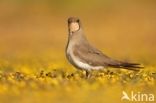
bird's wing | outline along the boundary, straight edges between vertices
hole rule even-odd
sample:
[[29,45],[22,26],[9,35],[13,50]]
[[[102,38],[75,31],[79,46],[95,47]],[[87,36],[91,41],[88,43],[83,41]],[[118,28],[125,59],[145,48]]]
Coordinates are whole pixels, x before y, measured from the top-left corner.
[[89,64],[93,66],[107,66],[112,65],[117,63],[116,61],[103,54],[102,52],[97,49],[93,47],[88,44],[85,44],[81,45],[75,45],[74,48],[73,52],[75,56],[81,60],[81,61]]
[[141,64],[136,63],[132,63],[124,62],[116,60],[113,59],[103,54],[102,52],[88,44],[84,44],[82,45],[75,45],[74,48],[73,52],[75,56],[81,60],[81,61],[89,64],[93,66],[102,66],[106,67],[108,66],[118,68],[123,68],[131,70],[136,70],[136,71],[140,70],[135,68],[143,68],[139,65]]

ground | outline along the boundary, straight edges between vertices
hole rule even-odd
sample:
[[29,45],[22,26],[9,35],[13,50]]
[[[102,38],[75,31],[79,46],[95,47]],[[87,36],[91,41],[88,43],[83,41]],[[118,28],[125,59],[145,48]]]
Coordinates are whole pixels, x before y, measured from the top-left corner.
[[[98,102],[103,103],[107,102],[112,103],[116,102],[121,103],[121,97],[123,96],[122,92],[125,91],[130,95],[131,91],[133,91],[136,93],[140,92],[141,93],[152,94],[156,95],[156,72],[154,66],[148,66],[139,71],[131,71],[122,69],[112,68],[108,68],[101,71],[93,71],[90,78],[85,78],[85,71],[78,70],[69,65],[65,62],[60,62],[52,63],[47,61],[43,61],[44,59],[39,60],[33,59],[22,60],[21,58],[15,61],[9,62],[2,60],[0,66],[1,70],[0,77],[0,99],[2,103],[10,103],[10,101],[13,103],[44,103],[42,102],[49,103],[60,103],[64,102],[73,103],[84,103],[88,102],[93,103]],[[124,100],[125,103],[130,101]]]

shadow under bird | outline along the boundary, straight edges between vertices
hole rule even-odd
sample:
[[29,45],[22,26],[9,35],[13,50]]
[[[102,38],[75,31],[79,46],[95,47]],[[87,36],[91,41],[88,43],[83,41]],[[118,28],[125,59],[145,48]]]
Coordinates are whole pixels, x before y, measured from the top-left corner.
[[139,68],[141,68],[140,64],[136,63],[132,63],[121,61],[116,60],[109,57],[102,53],[102,52],[91,45],[90,44],[86,38],[84,34],[84,33],[80,20],[76,17],[72,17],[68,18],[68,29],[69,33],[67,46],[66,49],[66,56],[70,63],[76,67],[76,68],[81,69],[86,71],[86,76],[90,75],[89,74],[89,71],[94,70],[98,70],[103,69],[107,67],[121,68],[131,70],[139,70]]

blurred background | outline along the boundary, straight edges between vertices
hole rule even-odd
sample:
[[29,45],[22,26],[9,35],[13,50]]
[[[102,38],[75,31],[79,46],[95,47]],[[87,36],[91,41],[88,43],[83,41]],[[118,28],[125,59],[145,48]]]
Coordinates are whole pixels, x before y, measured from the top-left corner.
[[[151,93],[156,94],[155,84],[156,76],[155,70],[156,62],[156,0],[0,0],[0,101],[4,103],[44,103],[42,102],[51,103],[68,103],[71,101],[75,103],[94,103],[98,101],[101,103],[112,103],[116,102],[121,103],[122,91],[137,91],[139,93]],[[107,74],[99,73],[96,78],[87,79],[77,72],[67,61],[65,55],[65,49],[68,36],[67,19],[72,16],[79,17],[82,23],[86,35],[91,44],[95,46],[111,57],[121,60],[136,62],[142,63],[145,67],[145,72],[139,72],[139,74],[129,71],[123,72],[108,71]]]
[[154,65],[156,58],[156,7],[156,0],[117,0],[1,0],[0,3],[0,56],[2,60],[4,58],[9,60],[24,57],[28,58],[33,56],[36,57],[41,57],[48,58],[53,61],[66,61],[64,53],[67,41],[68,34],[67,25],[67,21],[68,17],[73,16],[79,17],[81,19],[85,33],[90,42],[95,46],[100,49],[105,53],[110,56],[115,58],[127,60],[137,61],[141,62],[145,64],[150,64]]

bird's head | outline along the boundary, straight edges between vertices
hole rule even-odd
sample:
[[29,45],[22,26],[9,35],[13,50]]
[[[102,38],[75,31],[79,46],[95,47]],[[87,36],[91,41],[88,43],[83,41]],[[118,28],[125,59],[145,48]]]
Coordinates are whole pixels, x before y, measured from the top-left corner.
[[80,28],[80,20],[76,17],[71,17],[69,18],[68,19],[68,28],[70,33],[72,33],[77,32]]

